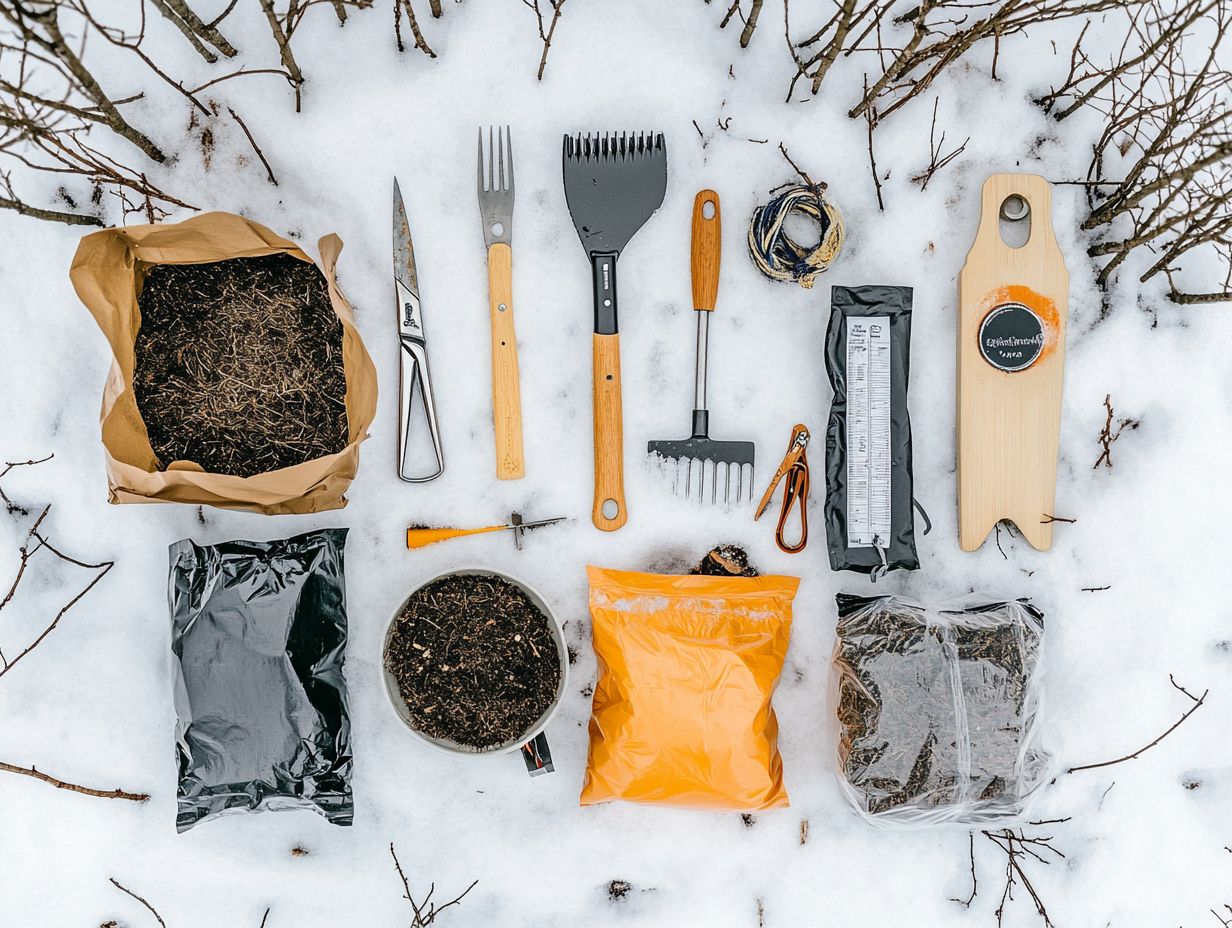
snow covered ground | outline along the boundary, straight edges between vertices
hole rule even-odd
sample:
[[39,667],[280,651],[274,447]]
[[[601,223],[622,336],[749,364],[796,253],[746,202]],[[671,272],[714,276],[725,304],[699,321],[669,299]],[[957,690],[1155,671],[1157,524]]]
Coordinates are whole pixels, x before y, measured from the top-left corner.
[[[887,210],[878,212],[866,158],[864,125],[844,115],[862,78],[856,61],[836,69],[819,98],[782,103],[790,73],[776,3],[744,52],[715,3],[568,4],[541,84],[533,79],[540,49],[533,16],[521,3],[468,0],[423,25],[440,58],[395,52],[388,8],[354,14],[340,33],[327,6],[313,11],[295,41],[308,81],[301,115],[276,77],[221,84],[268,154],[281,185],[270,186],[233,123],[221,122],[207,167],[180,97],[153,95],[134,110],[179,157],[177,193],[197,206],[241,212],[306,243],[335,231],[346,241],[338,273],[382,378],[380,408],[347,509],[314,516],[268,517],[173,506],[108,506],[96,415],[109,354],[67,279],[79,231],[0,212],[0,275],[5,337],[0,370],[0,459],[55,456],[51,462],[10,472],[1,485],[21,505],[54,504],[44,527],[69,554],[118,564],[34,654],[0,679],[0,761],[37,766],[70,781],[151,792],[145,805],[83,797],[0,773],[0,926],[153,925],[153,917],[107,882],[112,877],[147,898],[172,928],[268,925],[405,925],[411,918],[388,853],[393,841],[414,888],[451,897],[478,879],[464,904],[441,915],[441,925],[992,926],[1004,883],[1005,855],[976,833],[977,894],[969,907],[968,831],[957,827],[902,833],[871,828],[844,804],[837,783],[832,708],[826,704],[836,591],[868,590],[866,577],[830,573],[825,553],[821,443],[814,452],[813,539],[804,555],[783,556],[747,509],[702,509],[676,500],[643,462],[646,439],[684,434],[691,402],[694,324],[687,267],[692,196],[707,185],[722,195],[725,251],[718,311],[712,324],[711,409],[715,436],[756,439],[763,481],[798,420],[822,432],[830,400],[822,358],[830,284],[900,283],[916,288],[911,390],[917,495],[934,520],[916,575],[892,574],[880,587],[936,601],[976,589],[1033,597],[1047,614],[1047,738],[1060,774],[1032,809],[1065,857],[1028,871],[1056,926],[1215,926],[1211,911],[1232,902],[1232,611],[1223,595],[1228,525],[1232,317],[1225,306],[1176,308],[1157,290],[1118,289],[1104,323],[1078,223],[1083,207],[1079,187],[1056,188],[1054,222],[1072,282],[1057,514],[1078,520],[1057,526],[1054,550],[1039,554],[1012,537],[967,555],[957,548],[954,416],[956,278],[975,230],[980,183],[992,171],[1030,170],[1055,180],[1083,175],[1093,124],[1053,124],[1027,101],[1068,58],[1066,25],[1004,43],[998,83],[987,79],[988,48],[936,84],[939,125],[968,148],[921,193],[907,178],[927,164],[931,93],[886,121],[876,135]],[[168,543],[283,537],[321,526],[347,526],[348,666],[355,752],[355,826],[341,829],[308,812],[226,816],[177,836],[166,579]],[[744,544],[761,570],[802,576],[792,646],[776,701],[791,808],[753,818],[623,805],[578,808],[594,662],[588,643],[584,564],[629,568],[696,560],[717,540]],[[391,711],[380,681],[380,641],[390,614],[411,588],[445,568],[484,564],[526,579],[553,603],[579,653],[562,710],[549,730],[557,773],[530,780],[517,757],[459,761],[419,747]],[[666,202],[623,255],[620,271],[628,527],[610,536],[591,527],[590,274],[563,200],[559,158],[561,133],[608,128],[665,131],[670,165]],[[487,281],[473,180],[475,126],[511,123],[518,164],[513,263],[528,468],[523,482],[494,481],[489,400]],[[399,176],[414,239],[448,463],[441,480],[410,487],[394,477],[397,355],[390,269],[390,185]],[[849,240],[835,268],[811,291],[762,279],[743,250],[749,212],[791,174],[777,143],[829,187],[847,217]],[[503,535],[406,552],[406,524],[482,524],[513,510],[575,520],[531,535],[521,553]],[[80,572],[38,571],[0,620],[0,645],[10,657],[41,628]],[[1065,776],[1064,767],[1115,758],[1148,743],[1190,707],[1169,676],[1208,702],[1160,745],[1130,763]],[[1094,469],[1106,393],[1120,415],[1142,420],[1113,447],[1114,469]],[[272,53],[255,3],[228,29],[237,44]],[[0,551],[7,577],[29,521],[0,517]],[[1007,926],[1043,923],[1020,885],[1004,912]],[[205,66],[170,33],[163,60],[186,74]],[[614,899],[610,880],[632,887]]]

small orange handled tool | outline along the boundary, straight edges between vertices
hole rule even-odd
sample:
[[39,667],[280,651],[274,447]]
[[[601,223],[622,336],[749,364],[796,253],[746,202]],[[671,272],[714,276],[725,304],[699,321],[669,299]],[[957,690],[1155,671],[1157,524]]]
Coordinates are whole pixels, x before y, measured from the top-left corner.
[[[776,542],[779,548],[786,553],[798,553],[806,547],[808,537],[807,514],[807,501],[809,490],[809,472],[806,449],[811,437],[809,430],[802,424],[796,424],[793,429],[787,451],[758,505],[754,519],[759,519],[768,506],[779,483],[786,479],[779,519],[776,530]],[[798,503],[800,516],[800,535],[796,544],[788,544],[784,539],[784,529],[792,507]]]
[[511,513],[510,523],[468,529],[460,528],[446,528],[412,527],[407,530],[407,549],[419,549],[439,542],[461,537],[509,530],[513,532],[516,547],[521,550],[523,534],[528,530],[553,524],[563,521],[565,517],[526,522],[518,512]]

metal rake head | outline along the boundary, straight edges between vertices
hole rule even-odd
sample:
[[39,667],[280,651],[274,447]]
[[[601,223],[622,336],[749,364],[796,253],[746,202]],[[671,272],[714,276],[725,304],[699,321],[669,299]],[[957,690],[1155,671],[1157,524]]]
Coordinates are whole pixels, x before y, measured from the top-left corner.
[[749,503],[753,499],[755,475],[754,466],[754,443],[745,441],[718,441],[694,438],[678,441],[654,441],[647,443],[650,456],[657,456],[668,465],[674,462],[673,495],[682,495],[681,486],[683,477],[683,496],[689,500],[696,491],[699,503],[705,503],[708,495],[711,505],[719,504],[718,490],[721,483],[724,490],[722,503]]
[[[490,128],[485,158],[485,148],[481,127],[478,131],[477,192],[484,229],[485,243],[489,247],[496,243],[510,244],[514,197],[514,171],[510,129],[506,125],[503,136],[499,129]],[[486,185],[485,180],[485,159],[486,165]]]

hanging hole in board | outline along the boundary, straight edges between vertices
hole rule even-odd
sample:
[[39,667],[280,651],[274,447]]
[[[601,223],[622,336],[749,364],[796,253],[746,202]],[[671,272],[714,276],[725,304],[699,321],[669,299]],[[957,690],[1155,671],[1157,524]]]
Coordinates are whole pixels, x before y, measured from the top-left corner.
[[604,518],[610,520],[614,520],[618,515],[620,510],[618,502],[613,499],[607,499],[602,503],[601,511]]
[[1012,248],[1021,248],[1029,241],[1031,232],[1031,206],[1025,197],[1012,193],[1002,201],[999,211],[999,229],[1001,238],[1005,245]]
[[704,201],[702,208],[702,216],[708,220],[713,219],[716,213],[716,205],[714,200],[710,199]]

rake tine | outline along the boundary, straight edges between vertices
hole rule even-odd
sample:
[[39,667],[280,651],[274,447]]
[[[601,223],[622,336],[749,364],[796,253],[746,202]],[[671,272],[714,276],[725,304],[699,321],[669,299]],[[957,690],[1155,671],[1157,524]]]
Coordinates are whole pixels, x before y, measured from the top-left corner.
[[691,480],[692,458],[688,458],[687,461],[685,488],[685,499],[689,499],[691,491]]
[[718,462],[714,461],[712,464],[712,492],[711,505],[717,505],[717,474]]
[[725,467],[725,493],[724,502],[726,506],[730,503],[730,461]]

